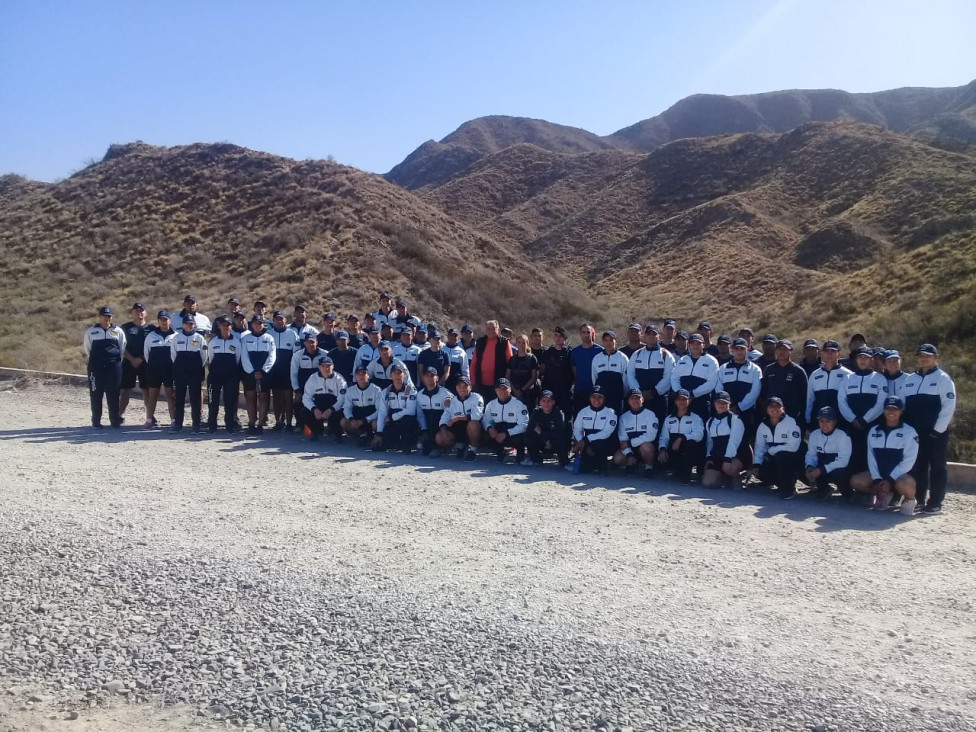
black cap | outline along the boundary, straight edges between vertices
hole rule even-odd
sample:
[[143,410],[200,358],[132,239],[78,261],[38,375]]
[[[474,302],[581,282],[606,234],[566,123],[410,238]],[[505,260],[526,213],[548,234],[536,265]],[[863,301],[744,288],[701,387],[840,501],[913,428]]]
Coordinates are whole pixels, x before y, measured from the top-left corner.
[[837,411],[833,407],[829,406],[824,406],[818,411],[817,416],[818,419],[829,419],[827,420],[837,421]]
[[233,317],[236,321],[236,319],[246,320],[246,314],[242,311],[238,311],[234,313]]
[[866,346],[862,346],[853,350],[852,354],[855,358],[863,355],[866,356],[873,356],[873,352],[872,349]]
[[145,304],[140,302],[137,302],[132,305],[131,310],[145,310],[146,308]]
[[197,302],[197,298],[193,295],[191,294],[187,294],[184,299],[183,302]]
[[378,344],[378,348],[382,350],[388,349],[392,349],[390,342],[385,340],[381,340]]
[[543,398],[547,398],[551,400],[554,400],[554,393],[550,390],[543,390],[540,395],[540,399]]
[[884,408],[891,408],[904,409],[904,401],[900,397],[896,396],[890,396],[884,399]]
[[171,313],[167,310],[164,309],[157,312],[157,319],[164,318],[171,319]]
[[893,349],[885,351],[885,360],[894,358],[901,359],[901,355],[899,351]]
[[402,361],[397,359],[398,360],[394,360],[391,366],[391,373],[394,371],[398,371],[406,373],[407,369],[405,365]]
[[784,406],[783,400],[777,396],[772,396],[767,399],[767,406],[772,404],[776,404],[780,406]]
[[359,316],[354,313],[350,313],[346,318],[347,322],[350,321],[354,321],[359,322],[360,320]]
[[804,349],[809,347],[820,348],[819,342],[815,339],[811,338],[805,340],[803,345]]
[[241,305],[241,301],[237,298],[235,297],[231,297],[227,302],[227,304],[240,305]]
[[682,398],[691,399],[691,393],[686,389],[679,389],[675,394],[675,398]]
[[722,334],[724,335],[720,335],[717,341],[718,343],[722,343],[731,344],[732,340],[731,336],[726,334]]
[[424,375],[438,375],[438,371],[435,367],[429,366],[424,369],[423,372]]
[[275,312],[274,310],[272,317],[275,318],[280,318],[285,319],[285,315],[282,311],[278,310],[276,310]]
[[601,385],[598,384],[593,386],[590,396],[596,395],[603,397],[605,396]]
[[936,346],[930,343],[924,343],[919,346],[917,350],[917,355],[923,355],[938,356],[938,350]]
[[455,383],[464,383],[468,385],[469,386],[471,385],[471,381],[469,377],[464,375],[461,375],[461,376],[457,378],[457,382]]
[[763,336],[762,341],[764,343],[777,343],[779,340],[775,334],[768,333]]
[[379,294],[379,298],[382,299],[391,299],[391,295],[388,292],[384,291]]
[[267,302],[262,299],[258,299],[254,302],[254,306],[262,306],[267,307]]
[[379,334],[381,330],[375,326],[364,328],[363,332],[368,335]]
[[368,373],[368,369],[366,365],[362,362],[356,367],[355,371],[356,373],[361,372]]
[[821,349],[825,351],[828,350],[840,351],[841,349],[839,342],[835,340],[826,340]]
[[333,322],[336,321],[337,317],[334,313],[327,313],[323,316],[322,320],[328,320]]
[[195,320],[193,316],[189,314],[183,315],[181,320],[183,324],[192,323],[190,324],[195,324]]
[[465,323],[467,324],[462,325],[461,329],[461,333],[469,332],[473,333],[474,331],[473,327],[469,324]]
[[751,336],[753,336],[754,332],[751,328],[747,327],[743,327],[738,330],[739,335],[746,333]]
[[304,312],[307,310],[305,305],[301,303],[296,303],[294,306],[294,311],[300,311]]
[[308,330],[305,334],[302,340],[306,341],[310,340],[315,341],[317,340],[317,335],[312,330]]
[[267,326],[267,322],[264,318],[257,314],[255,314],[251,317],[250,322],[253,323],[258,322]]
[[455,335],[459,335],[459,332],[456,328],[452,327],[447,330],[447,334],[448,336]]
[[731,403],[731,398],[728,392],[724,391],[717,392],[713,398],[713,401],[720,401],[724,402]]
[[676,327],[676,321],[672,319],[666,319],[665,321],[664,319],[663,327],[667,328],[668,327]]
[[636,388],[633,388],[629,390],[627,397],[629,398],[635,396],[642,396],[642,394],[641,390]]
[[397,307],[406,306],[407,304],[405,300],[401,298],[396,300],[396,303],[395,303]]
[[505,378],[500,378],[496,380],[495,385],[496,388],[501,387],[507,387],[511,388],[511,383],[509,379]]
[[334,332],[334,337],[338,340],[349,340],[349,332],[342,330]]
[[704,339],[702,335],[696,332],[689,335],[688,340],[689,342],[693,342],[704,343]]
[[872,356],[876,357],[881,356],[879,357],[884,357],[887,351],[884,347],[873,347],[871,350]]
[[603,332],[601,338],[610,337],[614,339],[615,341],[617,338],[616,334],[613,330],[608,330]]
[[732,347],[734,348],[739,347],[748,348],[748,343],[745,339],[741,338],[737,338],[732,341]]
[[332,359],[328,356],[327,355],[320,358],[318,365],[328,364],[329,365],[333,365],[334,363]]
[[107,306],[102,306],[98,312],[99,316],[110,316],[115,314],[112,308]]
[[367,312],[366,314],[365,312],[363,319],[366,320],[371,320],[375,321],[376,319],[375,314],[371,313],[372,312]]
[[713,329],[708,321],[702,321],[698,323],[697,329],[705,329],[709,331]]
[[642,328],[641,324],[636,322],[632,322],[628,327],[628,330],[635,330],[639,332],[643,329]]
[[657,325],[653,324],[649,324],[644,327],[644,333],[658,333],[659,335],[660,331]]
[[440,339],[441,335],[440,331],[435,328],[436,329],[432,329],[428,330],[428,337]]
[[231,325],[231,320],[224,315],[220,315],[214,319],[213,323],[216,325]]
[[679,338],[687,341],[689,339],[689,335],[687,331],[678,331],[675,335],[675,339],[679,339]]
[[794,347],[791,341],[786,339],[781,339],[776,344],[776,348],[785,348],[793,352]]

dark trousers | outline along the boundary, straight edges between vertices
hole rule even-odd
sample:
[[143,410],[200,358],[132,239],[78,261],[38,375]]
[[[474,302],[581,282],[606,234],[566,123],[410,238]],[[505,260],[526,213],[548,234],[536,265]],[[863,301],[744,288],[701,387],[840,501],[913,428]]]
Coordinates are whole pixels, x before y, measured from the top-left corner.
[[789,494],[795,490],[795,486],[803,460],[803,450],[796,452],[780,452],[774,455],[767,455],[763,463],[759,466],[760,470],[759,477],[763,483],[776,486],[780,493]]
[[643,394],[645,399],[645,407],[654,413],[657,418],[659,425],[662,425],[668,414],[668,400],[667,395],[661,395],[654,389],[643,390]]
[[544,454],[552,454],[558,459],[560,467],[568,464],[569,439],[567,435],[557,435],[545,432],[538,434],[533,429],[524,434],[529,457],[535,462],[541,462]]
[[942,506],[945,497],[947,485],[947,451],[949,435],[948,429],[945,433],[935,436],[929,434],[919,435],[919,449],[915,465],[911,472],[916,481],[916,498],[920,506],[925,503],[931,506]]
[[102,404],[103,396],[107,406],[110,424],[117,427],[121,425],[120,406],[120,393],[122,373],[121,361],[113,364],[97,367],[89,366],[88,376],[90,389],[91,411],[91,417],[92,425],[100,425],[102,416]]
[[408,416],[396,421],[391,420],[383,429],[382,437],[384,449],[399,449],[409,453],[415,446],[419,429],[419,425],[416,417]]
[[852,447],[851,457],[849,465],[852,474],[868,470],[868,460],[867,456],[868,434],[870,428],[862,430],[849,426],[848,433],[851,439]]
[[341,424],[342,412],[334,407],[328,420],[323,421],[315,418],[314,412],[302,405],[301,410],[301,419],[303,424],[308,427],[314,436],[321,436],[325,433],[327,428],[330,435],[337,437],[342,436]]
[[850,471],[846,468],[841,468],[831,472],[822,472],[815,482],[818,493],[822,496],[829,497],[832,493],[834,485],[844,497],[849,497],[853,495],[853,490],[850,486]]
[[177,426],[183,426],[187,394],[189,394],[192,427],[199,427],[201,423],[202,405],[202,375],[198,374],[189,375],[176,373],[174,377],[175,400],[174,413],[174,421]]
[[209,375],[207,384],[208,394],[208,426],[215,429],[218,424],[218,416],[220,405],[224,407],[224,424],[229,429],[237,427],[236,417],[238,405],[240,381],[238,375],[235,373],[229,376]]
[[525,450],[525,434],[512,435],[506,431],[507,436],[505,441],[501,444],[487,436],[487,441],[490,446],[498,456],[502,456],[506,448],[512,447],[516,449],[516,460],[522,460]]
[[710,395],[705,395],[703,396],[693,398],[689,406],[689,411],[700,416],[706,424],[710,416],[711,405],[710,402]]
[[562,411],[567,421],[570,422],[573,417],[573,398],[570,389],[560,390],[552,390],[554,396],[555,406]]
[[[588,437],[586,446],[581,454],[581,472],[596,471],[604,471],[607,467],[607,461],[619,445],[619,439],[614,435],[607,438],[591,441]],[[593,454],[588,454],[592,450]]]
[[674,470],[676,477],[682,480],[689,480],[693,468],[697,468],[701,472],[705,459],[706,445],[704,441],[694,441],[683,438],[679,449],[675,449],[674,445],[679,435],[671,438],[668,448],[667,459],[665,466],[669,469]]
[[590,392],[588,391],[584,393],[574,392],[572,396],[572,413],[571,418],[574,418],[579,412],[590,404]]

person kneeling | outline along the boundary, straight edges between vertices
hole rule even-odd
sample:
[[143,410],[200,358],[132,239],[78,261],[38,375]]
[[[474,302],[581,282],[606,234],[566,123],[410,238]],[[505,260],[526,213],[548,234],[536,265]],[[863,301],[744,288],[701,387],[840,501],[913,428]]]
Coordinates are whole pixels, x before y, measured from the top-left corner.
[[568,464],[569,436],[567,423],[562,411],[556,408],[555,395],[551,390],[543,390],[540,395],[539,406],[535,408],[530,416],[526,439],[529,457],[521,463],[526,466],[542,464],[544,454],[555,455],[561,468]]
[[875,495],[873,509],[887,509],[895,494],[902,496],[901,513],[912,516],[916,507],[916,481],[909,472],[914,465],[918,455],[919,439],[916,430],[902,421],[904,403],[901,398],[892,396],[885,399],[882,423],[871,429],[868,435],[868,471],[856,474],[851,479],[851,484],[855,491]]
[[302,420],[311,432],[311,439],[316,442],[325,432],[327,427],[330,434],[335,437],[336,442],[341,442],[342,436],[341,421],[343,404],[346,392],[346,383],[343,377],[334,372],[334,364],[327,355],[318,360],[318,374],[312,374],[306,382],[302,400],[303,411]]
[[597,471],[607,474],[607,461],[617,446],[617,416],[614,410],[606,406],[602,386],[598,384],[594,386],[589,398],[590,405],[584,408],[577,414],[573,427],[574,440],[573,453],[580,458],[580,472]]
[[402,361],[396,360],[391,367],[392,384],[384,389],[378,410],[376,434],[371,445],[375,451],[399,449],[405,454],[409,454],[415,446],[419,428],[417,416],[417,402],[416,389],[407,380],[407,369]]
[[674,396],[675,411],[664,422],[658,442],[659,450],[657,460],[659,464],[671,472],[677,480],[683,484],[690,484],[693,467],[702,473],[705,454],[704,425],[700,415],[690,412],[691,394],[687,389],[679,389]]
[[729,482],[735,490],[741,490],[740,475],[743,469],[742,453],[748,450],[748,445],[744,446],[745,424],[739,416],[731,411],[731,398],[728,392],[719,391],[713,400],[713,414],[706,426],[706,459],[702,483],[703,487],[718,488]]
[[341,421],[341,428],[346,433],[359,438],[361,447],[371,441],[377,427],[379,405],[383,399],[383,393],[379,386],[370,382],[366,365],[360,364],[355,373],[356,380],[353,386],[349,387],[346,392],[343,409],[343,417]]
[[645,476],[651,476],[657,457],[657,449],[656,442],[659,431],[658,419],[654,411],[645,408],[643,394],[639,388],[634,388],[629,391],[627,399],[628,410],[624,411],[619,418],[618,436],[619,448],[613,456],[613,463],[618,466],[623,466],[627,473],[633,473],[639,464],[643,466]]
[[482,396],[471,389],[471,382],[468,376],[460,375],[455,383],[456,395],[441,415],[439,427],[434,439],[437,446],[441,451],[448,451],[453,447],[456,452],[456,457],[471,461],[475,460],[477,448],[481,443],[483,433],[481,421],[484,414],[484,404]]
[[852,441],[846,432],[837,428],[837,412],[832,406],[824,406],[816,413],[819,429],[811,432],[805,460],[805,478],[815,489],[818,500],[825,500],[831,497],[835,486],[840,492],[846,502],[854,496],[851,488],[849,467],[852,450]]
[[529,417],[527,408],[524,403],[512,396],[511,382],[506,377],[496,380],[495,391],[497,397],[486,406],[483,418],[483,425],[495,451],[499,462],[505,462],[507,448],[516,448],[516,462],[521,462],[524,458],[524,434],[528,427]]
[[782,399],[774,396],[767,400],[767,417],[761,422],[757,431],[754,462],[752,472],[763,484],[775,486],[781,498],[791,499],[796,497],[796,481],[799,475],[804,456],[801,430],[794,419],[786,414]]

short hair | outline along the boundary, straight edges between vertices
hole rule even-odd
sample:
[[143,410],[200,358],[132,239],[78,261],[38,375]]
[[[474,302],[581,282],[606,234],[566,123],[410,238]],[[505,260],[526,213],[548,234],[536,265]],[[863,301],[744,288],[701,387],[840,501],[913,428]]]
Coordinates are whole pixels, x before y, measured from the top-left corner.
[[495,320],[494,319],[486,321],[486,326],[493,326],[496,330],[500,328],[499,320]]
[[581,332],[584,328],[591,332],[595,333],[595,327],[591,324],[584,322],[578,327]]
[[537,327],[536,327],[531,330],[532,335],[533,334],[542,334],[543,330]]

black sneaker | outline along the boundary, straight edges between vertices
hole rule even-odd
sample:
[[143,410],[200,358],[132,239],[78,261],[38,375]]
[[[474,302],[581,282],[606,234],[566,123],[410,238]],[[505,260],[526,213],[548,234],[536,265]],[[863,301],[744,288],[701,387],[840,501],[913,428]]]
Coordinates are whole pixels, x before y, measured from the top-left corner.
[[928,515],[937,515],[942,513],[942,505],[928,505],[923,509],[922,508],[921,513]]
[[476,450],[467,450],[464,459],[465,462],[472,462],[476,460]]
[[191,428],[191,433],[194,434],[200,434],[202,430],[200,425],[198,424],[194,424]]
[[264,426],[262,425],[258,425],[255,429],[255,434],[259,435],[263,435],[264,433]]
[[[213,434],[217,432],[217,425],[213,424],[214,425],[208,424],[207,428],[207,432],[211,434]],[[228,428],[228,431],[230,431],[230,428]]]
[[103,430],[104,426],[100,423],[96,423],[92,422],[92,427],[97,430]]
[[285,426],[283,422],[276,422],[273,428],[272,429],[273,432],[279,432],[283,431]]

